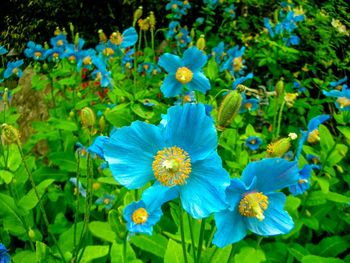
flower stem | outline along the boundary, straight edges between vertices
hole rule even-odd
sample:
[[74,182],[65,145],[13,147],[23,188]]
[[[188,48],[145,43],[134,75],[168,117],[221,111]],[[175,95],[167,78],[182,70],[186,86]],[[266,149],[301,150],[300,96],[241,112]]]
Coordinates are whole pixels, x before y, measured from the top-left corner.
[[[79,212],[80,202],[79,203],[80,197],[79,190],[78,191],[76,194],[76,208],[74,222],[74,252],[76,249],[76,244],[77,246],[76,240],[77,224],[78,220],[78,216]],[[77,164],[76,181],[77,189],[79,189],[79,183],[80,175],[80,154],[78,151],[77,156]]]
[[19,150],[22,162],[25,169],[27,173],[31,184],[35,194],[38,200],[39,207],[43,216],[44,222],[46,226],[49,236],[51,237],[54,242],[54,243],[57,248],[60,255],[62,259],[62,262],[65,262],[64,254],[58,244],[57,240],[53,234],[49,231],[49,223],[47,215],[38,191],[32,174],[29,169],[25,161],[23,151],[19,141],[16,142],[18,143],[16,143]]
[[285,102],[284,100],[280,108],[278,119],[278,123],[276,135],[277,139],[279,137],[280,129],[282,118],[283,111],[285,103]]
[[179,205],[180,219],[180,229],[182,245],[183,254],[184,258],[184,262],[187,263],[188,263],[186,247],[185,241],[184,230],[183,214],[183,210],[182,206],[181,201],[179,201]]
[[204,238],[205,226],[206,222],[205,218],[203,219],[202,219],[200,231],[200,235],[198,245],[197,258],[197,262],[201,261],[200,260]]
[[187,214],[189,226],[190,233],[192,245],[193,255],[193,259],[194,257],[195,262],[197,262],[196,259],[196,248],[194,238],[193,229],[192,225],[193,221],[189,214]]

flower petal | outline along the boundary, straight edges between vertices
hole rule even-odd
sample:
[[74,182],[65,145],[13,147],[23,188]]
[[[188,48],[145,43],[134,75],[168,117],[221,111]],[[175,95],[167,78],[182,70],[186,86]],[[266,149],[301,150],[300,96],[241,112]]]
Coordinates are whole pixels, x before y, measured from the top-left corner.
[[154,185],[145,190],[142,194],[142,199],[145,203],[147,206],[149,211],[152,211],[157,209],[163,205],[165,203],[174,199],[178,197],[178,187],[171,187],[164,186],[157,182]]
[[180,186],[180,198],[184,209],[193,217],[197,219],[208,217],[211,213],[220,211],[226,208],[228,206],[225,202],[225,190],[229,183],[229,176],[225,169],[222,168],[222,163],[221,159],[217,153],[213,152],[209,157],[205,159],[192,164],[192,171],[185,185]]
[[204,159],[214,151],[216,150],[217,144],[217,136],[213,121],[210,117],[206,115],[204,104],[189,104],[189,103],[182,106],[174,106],[169,109],[166,117],[167,123],[165,132],[166,140],[166,144],[170,146],[178,146],[185,150],[189,155],[191,159],[191,163],[195,162],[195,161]]
[[176,79],[174,74],[169,74],[164,80],[161,87],[161,90],[165,97],[174,97],[178,95],[182,92],[182,84],[178,81]]
[[250,230],[258,235],[267,236],[282,234],[286,234],[294,227],[294,223],[292,219],[289,215],[284,209],[284,205],[286,200],[286,196],[283,193],[279,192],[277,193],[271,193],[268,195],[268,203],[269,201],[268,207],[264,212],[265,219],[261,221],[254,217],[248,217],[246,220],[249,231]]
[[326,114],[322,114],[324,115],[320,115],[313,118],[309,121],[308,126],[308,131],[310,132],[318,128],[320,124],[321,124],[330,118],[330,115]]
[[241,180],[237,178],[232,178],[229,187],[227,187],[226,192],[226,198],[227,202],[229,205],[229,209],[234,210],[241,199],[243,195],[248,189],[248,188]]
[[207,56],[200,50],[195,47],[190,47],[184,52],[183,56],[183,60],[184,66],[188,67],[193,73],[200,71],[202,67],[206,64],[207,60]]
[[246,185],[250,184],[254,177],[257,177],[257,181],[255,187],[257,191],[267,193],[275,191],[294,184],[298,181],[298,167],[296,161],[290,162],[282,158],[268,158],[260,161],[254,162],[249,163],[247,167],[244,170],[241,179]]
[[193,74],[193,77],[191,81],[187,84],[190,90],[192,91],[197,90],[205,94],[207,90],[209,90],[211,87],[209,79],[201,72],[197,72]]
[[230,244],[238,242],[246,236],[247,232],[247,227],[242,216],[239,214],[238,210],[230,211],[226,210],[215,214],[215,219],[217,230],[214,236],[213,243],[214,244],[219,247],[224,247]]
[[113,177],[121,184],[125,186],[129,189],[136,189],[141,187],[154,178],[152,167],[153,158],[158,153],[156,152],[164,147],[164,143],[161,134],[160,129],[156,126],[142,122],[136,121],[131,124],[131,126],[125,127],[119,129],[111,135],[109,142],[104,144],[104,156],[110,167]]
[[121,48],[125,48],[133,46],[137,41],[138,37],[138,35],[135,29],[136,28],[130,27],[124,31],[122,35],[123,39],[121,44],[120,46]]
[[169,53],[164,53],[159,59],[158,64],[163,68],[169,73],[171,73],[175,74],[178,68],[182,67],[183,65],[183,63],[181,59],[177,56]]

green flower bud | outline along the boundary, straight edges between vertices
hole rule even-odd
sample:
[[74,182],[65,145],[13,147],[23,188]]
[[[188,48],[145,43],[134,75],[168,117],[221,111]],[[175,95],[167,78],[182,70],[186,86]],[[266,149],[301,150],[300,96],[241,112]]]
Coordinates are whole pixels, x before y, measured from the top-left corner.
[[283,80],[285,79],[281,78],[277,83],[275,89],[277,96],[279,97],[284,94],[284,82]]
[[291,145],[290,140],[290,138],[283,138],[281,139],[271,143],[267,146],[267,156],[270,157],[282,157],[289,149]]
[[205,35],[201,35],[199,39],[198,39],[196,43],[196,47],[200,50],[204,50],[206,46],[206,42],[204,36]]
[[242,98],[240,93],[235,90],[234,91],[230,91],[223,100],[219,108],[218,112],[217,125],[217,129],[220,131],[224,130],[225,127],[229,126],[234,118],[238,113],[240,109],[242,102]]
[[95,125],[96,121],[96,117],[94,112],[91,108],[87,107],[86,107],[81,110],[80,115],[83,128],[84,127],[91,127]]
[[35,231],[34,230],[30,228],[28,231],[28,232],[29,239],[30,237],[33,241],[35,238]]
[[14,127],[10,125],[6,124],[2,124],[1,127],[2,130],[1,135],[2,142],[5,144],[18,143],[20,138],[19,131]]
[[154,30],[155,29],[156,21],[155,16],[153,11],[151,11],[150,14],[149,19],[149,23],[151,27],[151,30]]

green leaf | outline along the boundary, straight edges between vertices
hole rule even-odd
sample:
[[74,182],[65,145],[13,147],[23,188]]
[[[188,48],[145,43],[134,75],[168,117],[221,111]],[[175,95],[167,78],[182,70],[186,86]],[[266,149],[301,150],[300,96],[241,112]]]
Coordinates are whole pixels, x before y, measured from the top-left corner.
[[110,210],[108,214],[108,222],[112,231],[119,237],[122,235],[120,234],[126,234],[126,231],[125,224],[122,224],[119,220],[119,215],[117,211],[115,210]]
[[129,125],[131,121],[130,119],[131,113],[130,109],[128,107],[129,104],[121,104],[111,109],[113,110],[108,111],[106,115],[106,120],[107,120],[113,125],[117,127],[121,127],[127,125]]
[[337,128],[349,141],[350,139],[350,127],[344,126],[337,126]]
[[348,151],[348,147],[346,145],[342,144],[337,144],[334,150],[329,154],[326,164],[328,166],[332,166],[339,163],[346,155],[347,151]]
[[340,263],[344,262],[343,260],[335,258],[327,258],[314,255],[308,255],[304,257],[303,257],[301,262],[304,263],[336,263]]
[[288,247],[288,251],[299,261],[301,261],[303,257],[309,255],[310,253],[302,246],[296,243],[293,243],[292,246]]
[[89,223],[89,229],[92,235],[106,241],[113,242],[111,243],[115,242],[116,238],[116,234],[112,231],[111,226],[107,223],[105,222],[96,221]]
[[350,242],[342,237],[338,236],[334,236],[332,237],[327,237],[323,239],[322,240],[318,245],[318,249],[320,252],[319,256],[330,257],[335,257],[347,250],[350,246]]
[[3,181],[7,184],[9,184],[12,180],[14,176],[15,175],[11,172],[6,170],[1,170],[0,173],[0,179],[1,177]]
[[45,89],[50,83],[50,80],[44,75],[40,75],[34,74],[32,77],[31,81],[32,87],[33,89],[38,91],[41,90]]
[[84,248],[84,252],[80,262],[83,263],[91,262],[93,260],[103,257],[107,256],[107,255],[109,251],[109,246],[105,245],[106,246],[87,246]]
[[70,121],[61,119],[53,118],[53,117],[49,119],[48,122],[50,124],[55,128],[57,129],[71,131],[77,131],[78,129],[78,127],[75,122]]
[[218,249],[214,249],[216,248],[214,247],[209,248],[204,251],[203,252],[201,258],[202,259],[201,262],[216,263],[228,262],[231,250],[231,246],[226,246],[226,247]]
[[37,262],[40,263],[52,263],[57,261],[52,257],[51,253],[51,249],[44,243],[37,241],[36,244],[36,254]]
[[325,196],[328,200],[334,202],[338,203],[342,203],[346,204],[350,202],[350,197],[344,196],[344,195],[333,192],[328,192]]
[[[18,205],[24,209],[29,210],[33,209],[38,203],[38,199],[35,193],[34,189],[32,189],[23,197],[22,197],[18,204]],[[36,187],[40,198],[42,197],[46,190],[48,186],[52,184],[55,181],[52,179],[48,179],[42,182]]]
[[17,146],[15,144],[11,144],[9,147],[9,151],[8,166],[11,171],[14,172],[18,169],[22,162],[21,159],[20,153]]
[[207,76],[208,76],[210,80],[215,81],[218,75],[219,71],[218,66],[215,60],[215,59],[214,55],[208,62],[207,71]]
[[249,247],[243,247],[240,251],[239,253],[234,256],[234,262],[237,263],[243,262],[248,263],[257,263],[261,262],[266,261],[266,258],[264,252],[261,250],[256,250],[255,248]]
[[[164,256],[164,263],[185,263],[181,244],[178,243],[170,239]],[[192,259],[188,253],[187,254],[187,259]],[[188,261],[191,262],[191,260]]]
[[111,263],[129,262],[132,263],[141,263],[142,261],[137,259],[134,251],[128,242],[126,244],[126,258],[127,259],[123,260],[123,244],[113,243],[110,253]]
[[331,150],[335,143],[333,137],[329,131],[326,126],[322,125],[320,125],[318,131],[319,129],[320,143],[321,149],[326,152],[328,152]]
[[77,166],[74,154],[73,153],[61,152],[53,152],[48,155],[48,159],[54,164],[58,166],[62,170],[70,172],[76,172],[77,168],[75,167]]
[[168,240],[164,237],[158,234],[154,234],[151,236],[144,236],[146,235],[139,236],[135,236],[131,238],[131,243],[137,247],[143,250],[151,253],[162,258],[164,257],[167,246]]
[[327,200],[325,194],[321,191],[315,191],[310,193],[308,199],[307,197],[306,205],[309,206],[315,206],[323,204],[325,204]]
[[15,254],[11,259],[13,262],[14,263],[35,263],[37,262],[36,253],[31,251],[25,250],[26,251],[21,251]]
[[149,119],[153,117],[154,115],[155,114],[151,111],[144,109],[144,107],[137,103],[136,104],[132,104],[131,108],[134,113],[144,119]]
[[57,169],[53,169],[48,167],[40,167],[40,168],[34,171],[33,173],[33,177],[36,183],[37,182],[41,182],[44,180],[48,179],[52,179],[56,181],[57,182],[66,182],[68,179],[68,174],[66,171],[62,171]]

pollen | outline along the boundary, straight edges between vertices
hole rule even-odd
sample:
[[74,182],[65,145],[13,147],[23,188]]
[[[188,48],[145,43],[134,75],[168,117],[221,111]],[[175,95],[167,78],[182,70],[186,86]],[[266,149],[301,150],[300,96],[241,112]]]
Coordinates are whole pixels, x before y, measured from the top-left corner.
[[115,32],[114,31],[110,37],[110,40],[113,44],[118,45],[120,45],[122,43],[123,39],[123,37],[119,31]]
[[243,61],[242,57],[237,57],[233,59],[233,66],[234,72],[239,72],[241,68],[243,65]]
[[268,207],[268,197],[263,194],[264,193],[258,192],[253,192],[244,196],[241,200],[239,204],[239,212],[242,216],[251,217],[255,217],[260,221],[261,221],[265,218],[263,213]]
[[102,54],[103,52],[103,55],[108,56],[113,55],[115,53],[113,49],[109,47],[107,47],[103,50]]
[[34,54],[35,58],[38,58],[42,56],[42,53],[38,51],[37,50]]
[[111,200],[109,198],[105,198],[103,201],[104,204],[108,205],[109,204]]
[[252,108],[252,103],[248,102],[244,104],[244,108],[248,110],[251,110]]
[[84,65],[88,65],[92,64],[92,60],[90,56],[86,56],[85,58],[84,56],[83,63]]
[[177,80],[183,84],[189,83],[192,79],[193,78],[193,74],[191,70],[189,68],[185,67],[179,67],[176,72],[176,76],[175,76]]
[[58,40],[56,43],[57,46],[63,46],[64,44],[63,40]]
[[19,69],[17,68],[13,68],[12,73],[15,75],[17,75],[19,71]]
[[152,168],[156,179],[163,185],[167,186],[182,185],[186,184],[186,180],[191,172],[191,161],[189,156],[187,152],[176,146],[172,146],[174,147],[165,148],[162,150],[158,151],[156,155],[152,164]]
[[136,209],[133,213],[132,216],[132,221],[136,224],[143,224],[147,221],[148,217],[148,213],[147,213],[146,209],[141,207],[141,208]]
[[339,102],[340,108],[344,108],[345,107],[350,106],[350,99],[349,99],[345,97],[339,97],[337,100],[338,104]]
[[319,133],[318,129],[314,129],[316,130],[311,131],[308,136],[307,141],[310,143],[315,143],[319,141],[320,140]]

